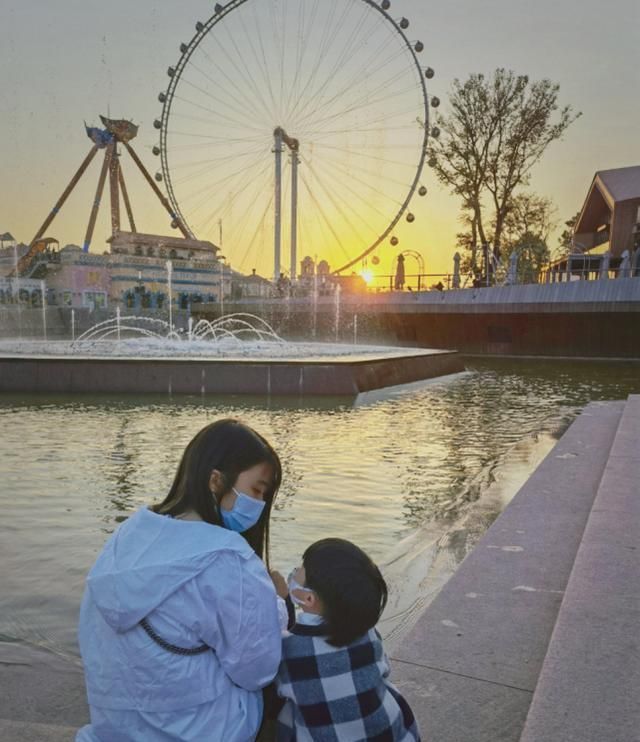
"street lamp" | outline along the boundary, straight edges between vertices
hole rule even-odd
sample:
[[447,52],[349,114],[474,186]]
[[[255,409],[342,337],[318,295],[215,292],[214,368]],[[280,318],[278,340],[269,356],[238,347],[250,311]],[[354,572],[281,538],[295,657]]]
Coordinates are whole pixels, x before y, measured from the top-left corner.
[[224,261],[226,261],[226,256],[222,255],[218,255],[218,258],[220,266],[220,313],[221,317],[224,316]]

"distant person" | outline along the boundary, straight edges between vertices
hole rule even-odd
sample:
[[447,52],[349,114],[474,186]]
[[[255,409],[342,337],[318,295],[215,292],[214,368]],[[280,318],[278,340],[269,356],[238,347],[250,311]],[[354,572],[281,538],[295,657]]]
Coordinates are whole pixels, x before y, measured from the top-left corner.
[[296,622],[284,637],[282,662],[276,680],[276,689],[284,704],[278,716],[277,742],[291,742],[298,740],[331,740],[335,742],[360,742],[366,740],[384,740],[388,742],[419,742],[420,737],[414,716],[406,701],[389,680],[389,666],[376,625],[387,602],[387,586],[377,567],[363,551],[349,541],[328,537],[313,544],[304,553],[301,566],[289,576],[289,596],[301,609]]
[[399,254],[397,257],[397,263],[395,277],[394,282],[394,286],[395,290],[403,290],[405,282],[405,269],[404,265],[405,259],[403,254]]
[[234,419],[224,419],[204,427],[187,446],[169,492],[161,503],[138,510],[110,537],[88,575],[79,621],[79,639],[92,722],[79,731],[75,742],[151,742],[169,740],[185,742],[246,742],[255,738],[261,723],[263,706],[261,689],[272,681],[281,659],[281,628],[286,625],[286,605],[276,597],[275,583],[287,594],[284,579],[276,572],[269,574],[263,562],[267,548],[271,509],[281,480],[281,463],[269,443],[252,429]]
[[288,296],[290,292],[290,288],[291,284],[290,280],[281,272],[277,281],[276,285],[278,296],[283,297]]

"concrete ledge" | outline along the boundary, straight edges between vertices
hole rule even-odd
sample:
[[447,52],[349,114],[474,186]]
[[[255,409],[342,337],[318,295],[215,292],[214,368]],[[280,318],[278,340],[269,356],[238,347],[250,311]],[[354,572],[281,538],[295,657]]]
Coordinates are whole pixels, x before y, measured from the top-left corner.
[[640,395],[634,395],[627,401],[562,604],[522,736],[522,742],[537,742],[541,740],[561,740],[567,742],[637,742],[640,738],[640,528]]
[[399,647],[394,656],[394,681],[405,691],[429,742],[516,742],[520,735],[569,577],[623,409],[623,403],[593,403],[586,408],[475,547]]
[[330,395],[356,396],[358,393],[464,371],[464,365],[457,351],[445,351],[408,349],[403,356],[395,347],[389,354],[379,353],[371,357],[365,355],[294,360],[268,360],[185,358],[113,358],[17,355],[0,357],[0,392],[25,393],[41,392],[60,393],[79,392],[189,394]]

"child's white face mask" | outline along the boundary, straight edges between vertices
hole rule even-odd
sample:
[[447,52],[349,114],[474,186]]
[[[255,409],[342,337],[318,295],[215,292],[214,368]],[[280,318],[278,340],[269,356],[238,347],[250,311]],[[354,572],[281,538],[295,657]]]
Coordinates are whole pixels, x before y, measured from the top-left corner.
[[304,608],[305,604],[304,601],[292,593],[294,590],[312,593],[314,591],[299,584],[295,577],[298,568],[294,568],[290,573],[288,579],[288,583],[289,595],[293,603]]

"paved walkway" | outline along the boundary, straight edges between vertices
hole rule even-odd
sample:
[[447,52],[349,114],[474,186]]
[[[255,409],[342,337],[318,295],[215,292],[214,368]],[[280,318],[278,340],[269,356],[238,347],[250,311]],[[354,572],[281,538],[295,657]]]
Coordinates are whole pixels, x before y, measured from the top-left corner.
[[428,742],[638,742],[640,738],[640,655],[638,649],[640,607],[640,395],[625,402],[593,403],[585,409],[473,550],[397,650],[393,659],[394,679],[409,698]]

